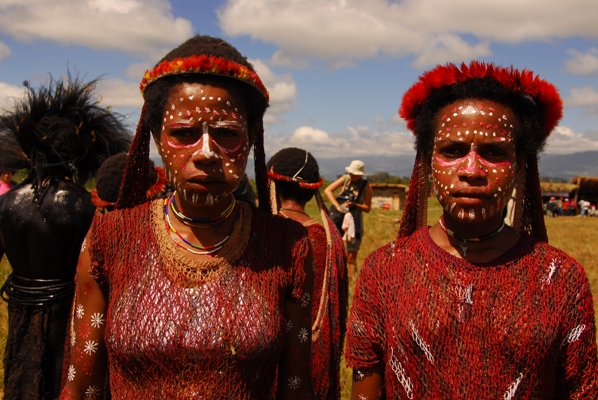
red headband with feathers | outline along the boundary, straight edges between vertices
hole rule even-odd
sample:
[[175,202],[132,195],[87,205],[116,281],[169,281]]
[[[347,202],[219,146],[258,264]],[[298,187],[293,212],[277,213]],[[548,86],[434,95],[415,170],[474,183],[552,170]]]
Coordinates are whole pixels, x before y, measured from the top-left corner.
[[146,71],[140,85],[140,91],[143,93],[146,87],[153,82],[165,76],[172,75],[192,73],[216,75],[224,76],[236,79],[244,82],[252,86],[256,89],[269,101],[269,93],[257,74],[245,66],[225,58],[202,54],[203,55],[195,55],[183,58],[178,58],[163,61],[151,69]]

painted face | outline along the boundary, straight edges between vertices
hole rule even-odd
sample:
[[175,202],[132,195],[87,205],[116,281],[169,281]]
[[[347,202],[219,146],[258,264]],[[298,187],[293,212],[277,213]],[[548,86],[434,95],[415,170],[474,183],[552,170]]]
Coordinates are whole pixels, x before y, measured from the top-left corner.
[[230,194],[236,188],[244,173],[249,152],[248,128],[246,121],[246,109],[234,94],[224,87],[195,83],[183,83],[173,88],[165,104],[160,137],[156,142],[168,180],[182,199],[195,205],[212,205]]
[[434,145],[432,157],[433,189],[441,205],[452,217],[465,222],[481,222],[501,212],[510,197],[515,184],[516,171],[515,126],[515,116],[509,108],[497,103],[486,100],[476,100],[470,99],[457,101],[445,107],[439,111],[435,125]]

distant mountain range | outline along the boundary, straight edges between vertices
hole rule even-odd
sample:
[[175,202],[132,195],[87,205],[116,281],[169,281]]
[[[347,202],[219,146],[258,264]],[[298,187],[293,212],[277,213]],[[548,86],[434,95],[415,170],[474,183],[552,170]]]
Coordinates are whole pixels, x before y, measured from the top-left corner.
[[[540,159],[540,174],[542,178],[549,178],[554,179],[558,178],[570,181],[573,176],[591,176],[598,177],[598,151],[589,151],[569,154],[543,154]],[[414,156],[398,156],[394,157],[386,156],[367,156],[358,158],[365,163],[366,169],[366,173],[372,174],[376,172],[387,172],[391,175],[410,178],[414,161]],[[332,180],[345,173],[345,169],[355,157],[344,157],[342,158],[324,158],[318,159],[321,175],[328,180]],[[247,169],[249,177],[253,177],[253,166],[251,161]],[[162,163],[158,160],[154,160],[159,165]]]
[[[590,151],[568,154],[543,154],[540,159],[539,166],[541,177],[554,179],[559,178],[568,181],[575,176],[591,176],[598,177],[598,151]],[[366,173],[383,172],[387,172],[392,175],[403,177],[406,176],[410,178],[414,161],[414,156],[402,156],[392,157],[373,156],[360,158],[366,164]],[[336,178],[340,174],[345,173],[345,167],[349,165],[353,158],[344,158],[340,159],[319,159],[318,161],[323,178],[331,180]]]

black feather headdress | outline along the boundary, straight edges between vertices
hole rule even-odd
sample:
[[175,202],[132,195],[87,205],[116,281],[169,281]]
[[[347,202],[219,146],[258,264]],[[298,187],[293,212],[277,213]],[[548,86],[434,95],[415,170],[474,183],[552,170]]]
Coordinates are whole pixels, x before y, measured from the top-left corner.
[[133,136],[122,123],[123,117],[107,108],[99,107],[99,102],[93,94],[97,80],[86,82],[70,76],[63,79],[50,78],[50,82],[36,90],[24,83],[27,90],[24,98],[16,101],[14,108],[0,116],[0,165],[10,169],[28,169],[29,173],[26,179],[38,188],[45,179],[51,178],[71,179],[75,182],[82,184],[95,175],[104,160],[114,154],[128,151]]

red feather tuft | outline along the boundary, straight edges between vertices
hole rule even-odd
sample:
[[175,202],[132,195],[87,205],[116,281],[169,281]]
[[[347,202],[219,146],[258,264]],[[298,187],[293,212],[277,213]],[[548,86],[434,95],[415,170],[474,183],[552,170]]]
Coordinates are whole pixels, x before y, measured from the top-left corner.
[[434,91],[442,87],[451,85],[477,78],[485,78],[495,80],[511,91],[518,92],[528,96],[536,103],[544,105],[544,120],[546,128],[545,134],[547,138],[563,116],[563,106],[561,98],[555,86],[533,74],[533,72],[526,69],[520,71],[512,67],[500,67],[493,64],[473,60],[469,65],[462,63],[460,67],[451,63],[444,65],[440,65],[429,71],[423,73],[418,80],[404,95],[399,114],[407,122],[407,126],[411,131],[415,131],[415,121],[421,106]]

